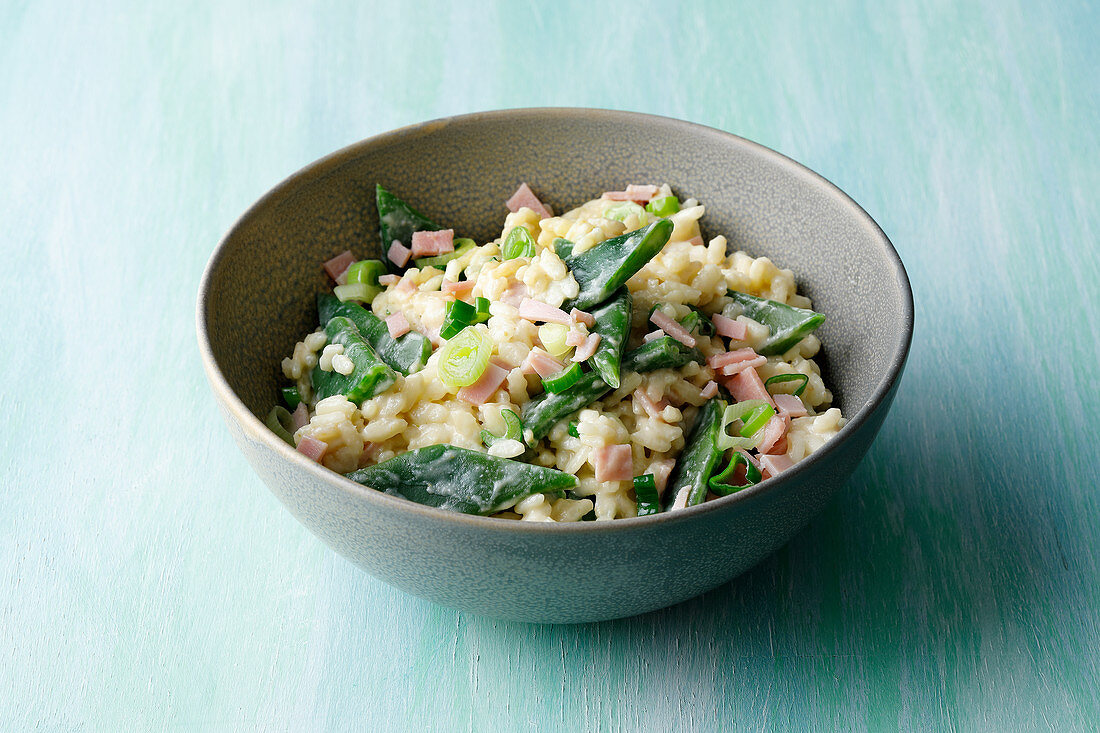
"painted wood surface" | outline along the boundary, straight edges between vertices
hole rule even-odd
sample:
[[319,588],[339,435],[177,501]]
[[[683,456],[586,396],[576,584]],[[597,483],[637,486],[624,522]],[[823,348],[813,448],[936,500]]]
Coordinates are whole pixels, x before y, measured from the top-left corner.
[[[714,3],[679,12],[671,3],[338,3],[306,8],[291,4],[79,4],[10,0],[0,5],[0,300],[3,304],[0,569],[0,728],[45,729],[699,730],[734,729],[1078,730],[1100,721],[1100,453],[1097,449],[1100,191],[1100,14],[1094,2]],[[404,596],[357,570],[313,538],[270,495],[228,439],[201,372],[193,333],[193,302],[201,270],[220,234],[265,190],[301,166],[345,144],[408,123],[475,110],[538,105],[600,106],[665,114],[729,130],[779,150],[837,182],[882,224],[907,264],[916,294],[917,334],[903,387],[881,436],[843,494],[798,537],[747,575],[696,600],[638,618],[579,627],[511,625],[465,615]]]

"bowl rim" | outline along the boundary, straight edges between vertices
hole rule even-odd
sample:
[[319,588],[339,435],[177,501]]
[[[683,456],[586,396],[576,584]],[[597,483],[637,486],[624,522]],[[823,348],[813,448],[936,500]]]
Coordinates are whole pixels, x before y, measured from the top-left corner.
[[[216,397],[248,436],[313,476],[357,498],[389,510],[412,512],[427,520],[446,521],[480,530],[511,533],[539,533],[614,532],[689,521],[713,512],[721,512],[771,492],[809,472],[832,455],[876,413],[898,381],[908,357],[914,331],[914,302],[910,281],[900,257],[887,235],[864,209],[834,183],[800,163],[768,147],[729,132],[672,117],[628,111],[577,107],[536,107],[499,109],[455,115],[408,125],[362,139],[311,162],[284,178],[245,210],[218,241],[204,269],[197,294],[196,326],[201,361]],[[708,136],[748,149],[768,163],[779,166],[802,178],[851,211],[857,222],[881,242],[893,268],[895,280],[902,292],[902,317],[904,330],[884,375],[866,402],[825,445],[783,473],[738,492],[677,511],[594,522],[530,522],[459,513],[420,504],[364,486],[307,458],[275,435],[238,397],[217,365],[209,337],[206,316],[212,277],[227,252],[229,240],[250,217],[292,187],[324,176],[356,156],[360,150],[373,145],[432,134],[453,124],[470,124],[509,118],[593,118],[605,122],[624,121],[657,124],[681,129],[692,134]]]

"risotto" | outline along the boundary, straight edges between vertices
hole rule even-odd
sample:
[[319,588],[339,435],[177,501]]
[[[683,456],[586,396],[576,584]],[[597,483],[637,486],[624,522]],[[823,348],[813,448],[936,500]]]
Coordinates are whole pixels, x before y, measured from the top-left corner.
[[827,442],[845,424],[813,358],[822,346],[814,332],[824,319],[797,290],[794,274],[765,258],[728,250],[723,235],[704,241],[699,225],[705,206],[691,197],[681,201],[667,185],[628,185],[557,216],[524,183],[510,200],[500,237],[484,244],[459,238],[380,186],[376,198],[387,260],[360,260],[347,251],[323,263],[336,287],[318,296],[319,329],[304,336],[282,362],[285,406],[274,407],[267,424],[304,455],[373,489],[449,510],[533,521],[605,520],[674,511],[741,490],[790,468]]

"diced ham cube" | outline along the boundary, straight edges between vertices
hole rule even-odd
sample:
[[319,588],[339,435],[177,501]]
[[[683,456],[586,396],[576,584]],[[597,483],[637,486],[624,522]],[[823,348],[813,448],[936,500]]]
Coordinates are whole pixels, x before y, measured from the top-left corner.
[[552,210],[540,201],[530,188],[526,182],[522,182],[510,199],[505,203],[510,212],[516,212],[525,207],[535,211],[542,218],[548,218],[553,216]]
[[680,324],[670,316],[659,309],[655,309],[649,319],[672,338],[689,347],[693,347],[697,344],[695,338]]
[[792,467],[794,464],[786,454],[766,454],[759,457],[760,466],[764,477],[767,478],[773,477],[786,470]]
[[580,346],[585,343],[588,337],[588,334],[579,330],[571,330],[566,333],[566,346]]
[[505,290],[501,297],[501,302],[507,305],[518,308],[522,302],[528,295],[529,291],[526,285],[522,283],[514,283]]
[[596,353],[602,337],[598,334],[589,334],[585,339],[584,343],[578,346],[572,358],[573,362],[583,362],[588,360]]
[[482,375],[474,384],[461,388],[457,394],[458,398],[472,405],[481,405],[488,401],[501,385],[508,374],[507,370],[493,363],[489,363]]
[[408,262],[413,252],[406,247],[398,240],[393,240],[387,254],[388,259],[399,267],[404,267]]
[[713,314],[712,321],[719,336],[740,341],[745,339],[747,335],[747,326],[743,323],[719,314]]
[[442,292],[451,294],[460,299],[472,292],[474,286],[474,282],[470,280],[458,281],[451,281],[445,280],[442,284]]
[[715,397],[718,393],[718,385],[715,381],[711,380],[704,387],[701,391],[701,396],[708,399]]
[[401,280],[401,276],[394,274],[385,274],[378,277],[379,285],[387,286],[397,284]]
[[[328,274],[334,281],[338,281],[339,276],[346,273],[347,269],[356,261],[355,258],[350,251],[345,251],[328,260],[324,264],[324,268]],[[344,281],[346,284],[346,276]]]
[[664,494],[670,474],[675,465],[675,460],[671,459],[661,459],[663,460],[654,461],[646,472],[653,474],[658,495]]
[[776,445],[785,435],[789,427],[790,422],[790,418],[780,413],[772,417],[764,426],[762,440],[758,447],[759,453],[764,454],[771,453]]
[[291,414],[294,431],[295,432],[309,422],[308,409],[304,403],[300,403]]
[[570,312],[570,315],[575,322],[581,323],[590,328],[595,325],[595,318],[592,314],[584,312],[574,307]]
[[731,394],[738,402],[755,399],[764,401],[773,406],[776,405],[764,385],[755,368],[749,368],[723,381]]
[[534,348],[529,353],[523,364],[523,373],[536,373],[542,378],[547,378],[565,368],[563,363],[542,349]]
[[753,359],[741,361],[725,365],[721,368],[721,373],[728,376],[737,374],[749,368],[759,368],[767,363],[767,357],[760,356]]
[[642,185],[628,184],[625,191],[612,191],[604,192],[601,197],[605,199],[617,201],[632,201],[644,204],[650,202],[659,191],[658,187],[654,185]]
[[664,336],[665,334],[663,330],[657,330],[647,334],[643,338],[643,342],[647,343],[651,341],[655,340]]
[[595,477],[599,481],[629,481],[633,479],[632,451],[630,445],[618,444],[600,447],[595,451],[594,458]]
[[319,463],[323,457],[328,447],[327,443],[316,439],[310,436],[304,436],[296,447],[298,451],[307,457]]
[[703,239],[700,235],[696,235],[689,239],[686,243],[696,246],[705,246],[705,243]]
[[390,337],[395,339],[408,333],[411,329],[410,323],[402,312],[397,312],[387,317],[385,320]]
[[808,414],[806,407],[800,398],[792,394],[787,394],[781,393],[773,395],[773,399],[779,412],[787,414],[790,418],[801,417]]
[[746,347],[738,350],[718,353],[707,358],[708,366],[716,370],[731,364],[758,359],[759,355],[751,348]]
[[566,312],[560,309],[530,298],[524,298],[519,305],[519,317],[534,322],[541,321],[566,325],[570,325],[573,321]]
[[435,256],[452,252],[454,251],[453,239],[454,229],[447,229],[435,231],[419,231],[412,233],[411,252],[413,257]]

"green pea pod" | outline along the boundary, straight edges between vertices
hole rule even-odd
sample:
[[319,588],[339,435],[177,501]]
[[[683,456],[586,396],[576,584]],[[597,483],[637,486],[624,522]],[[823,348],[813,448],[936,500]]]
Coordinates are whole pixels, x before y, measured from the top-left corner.
[[522,408],[522,419],[524,427],[524,440],[529,445],[533,445],[539,440],[547,435],[556,423],[565,417],[585,407],[611,391],[611,387],[606,384],[594,370],[582,375],[577,382],[564,391],[555,393],[547,392],[528,401]]
[[625,286],[614,296],[591,313],[595,319],[594,332],[601,336],[597,351],[589,360],[593,368],[600,374],[603,381],[613,388],[618,388],[620,384],[620,369],[623,353],[631,322],[632,299]]
[[469,514],[487,515],[504,510],[523,498],[537,493],[562,491],[576,486],[576,477],[557,470],[488,455],[480,452],[447,445],[434,445],[402,453],[387,461],[346,474],[351,479],[367,487],[421,504]]
[[351,302],[340,302],[336,297],[322,292],[317,299],[320,322],[326,325],[333,317],[340,316],[348,318],[354,323],[363,337],[386,363],[393,369],[406,375],[419,371],[423,368],[432,352],[431,344],[426,337],[414,330],[395,339],[390,336],[388,327],[384,321],[362,306]]
[[[421,214],[404,201],[386,190],[380,185],[376,185],[376,202],[380,225],[379,232],[383,251],[388,250],[394,240],[400,241],[405,247],[411,247],[412,234],[417,231],[436,231],[444,228]],[[386,260],[387,265],[393,268],[393,263]]]
[[574,246],[574,242],[564,238],[557,238],[553,241],[553,245],[555,253],[560,259],[565,260],[571,256]]
[[568,258],[567,263],[580,287],[578,296],[564,307],[568,311],[572,306],[583,310],[603,302],[622,286],[663,248],[673,231],[673,223],[667,219],[661,219],[644,227],[607,240],[581,254]]
[[717,440],[725,407],[724,401],[717,399],[711,399],[700,408],[684,448],[669,479],[668,487],[664,494],[666,510],[674,504],[681,492],[687,492],[685,506],[694,506],[705,501],[708,489],[708,482],[724,452],[718,446]]
[[364,338],[351,320],[342,316],[336,316],[329,321],[324,330],[331,344],[341,344],[344,348],[343,354],[353,362],[354,370],[346,376],[335,371],[326,372],[315,366],[311,374],[311,382],[319,400],[338,394],[344,394],[351,402],[359,402],[377,395],[392,386],[396,378],[394,370],[390,368]]
[[703,363],[704,358],[701,352],[693,347],[688,347],[669,336],[663,336],[645,343],[627,353],[623,358],[622,369],[626,371],[632,371],[642,373],[664,368],[679,368],[692,361]]
[[761,298],[730,289],[727,293],[731,299],[742,306],[746,316],[770,328],[770,337],[756,350],[759,354],[767,356],[783,354],[816,329],[825,321],[825,315],[811,310],[797,308],[775,301]]

